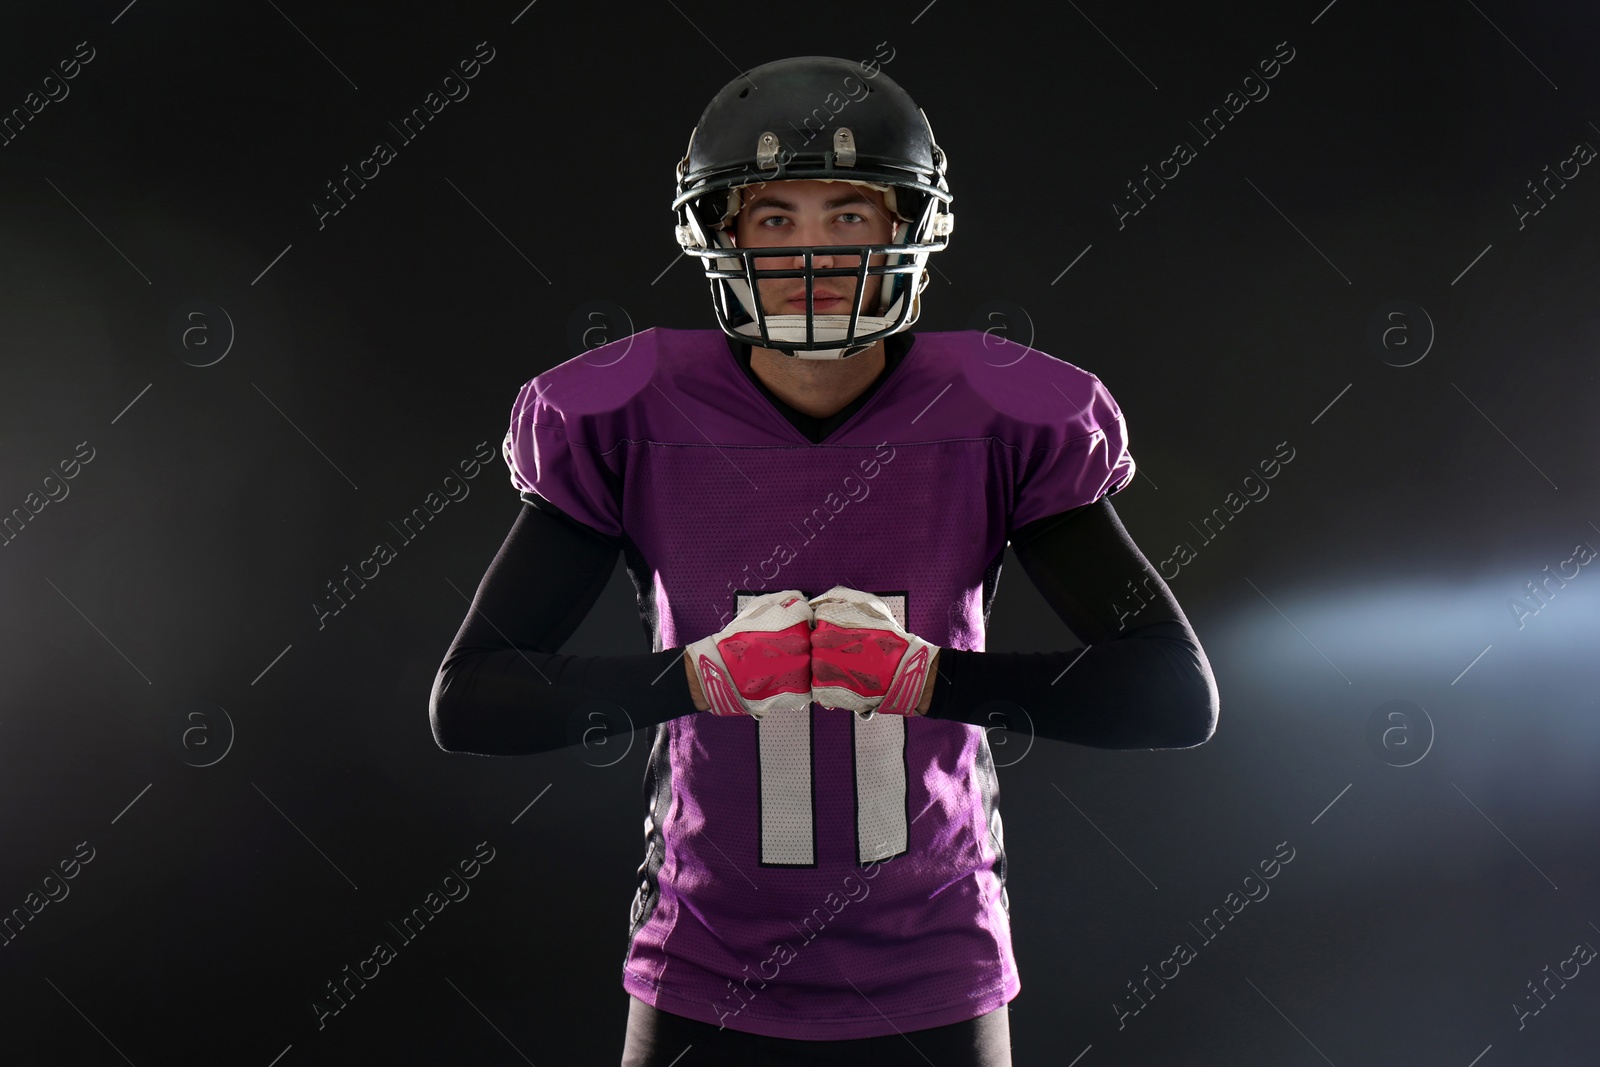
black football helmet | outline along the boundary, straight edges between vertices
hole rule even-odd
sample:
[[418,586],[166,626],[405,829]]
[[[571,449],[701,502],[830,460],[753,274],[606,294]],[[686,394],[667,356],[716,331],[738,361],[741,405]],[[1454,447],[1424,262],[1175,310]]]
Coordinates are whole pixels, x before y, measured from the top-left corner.
[[[953,225],[944,153],[935,142],[928,119],[907,93],[872,64],[810,55],[761,64],[725,86],[706,107],[676,168],[676,237],[685,254],[700,258],[709,282],[719,327],[732,338],[804,359],[840,359],[863,353],[881,339],[910,327],[918,318],[920,293],[928,282],[927,257],[946,247]],[[890,244],[736,248],[731,230],[743,186],[785,180],[844,181],[881,190],[895,225]],[[805,278],[807,299],[804,314],[769,314],[760,301],[758,278]],[[854,277],[856,298],[849,314],[816,314],[810,300],[816,278]],[[755,258],[803,256],[803,269],[755,269]],[[813,269],[814,254],[860,257],[858,266]],[[861,307],[868,276],[881,276],[877,308]]]

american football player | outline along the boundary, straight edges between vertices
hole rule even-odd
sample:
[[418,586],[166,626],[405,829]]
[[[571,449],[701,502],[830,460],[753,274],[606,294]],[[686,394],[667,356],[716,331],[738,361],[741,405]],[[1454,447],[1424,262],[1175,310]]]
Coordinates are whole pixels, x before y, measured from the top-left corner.
[[[629,1001],[624,1067],[701,1063],[1010,1065],[1008,1004],[1022,989],[1012,947],[998,778],[986,731],[1000,724],[1044,738],[1108,748],[1192,747],[1212,736],[1219,702],[1208,660],[1171,592],[1127,534],[1108,501],[1134,478],[1124,413],[1096,375],[1034,349],[973,330],[915,333],[931,257],[947,247],[955,225],[945,157],[922,110],[878,66],[813,55],[759,65],[721,89],[702,113],[676,171],[675,237],[711,287],[715,329],[649,329],[554,366],[523,385],[502,450],[523,505],[438,672],[429,707],[435,738],[446,751],[511,754],[574,744],[569,722],[579,708],[623,709],[615,729],[650,728],[645,835],[621,976]],[[1006,546],[1084,648],[1028,654],[985,652],[986,627]],[[634,584],[651,654],[579,657],[558,653],[605,587],[620,552]]]

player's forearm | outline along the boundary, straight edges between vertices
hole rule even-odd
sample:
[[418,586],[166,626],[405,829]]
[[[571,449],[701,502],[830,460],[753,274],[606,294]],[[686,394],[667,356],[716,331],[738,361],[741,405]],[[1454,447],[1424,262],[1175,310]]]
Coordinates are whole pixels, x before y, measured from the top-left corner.
[[683,661],[692,703],[695,709],[699,711],[709,710],[710,706],[704,695],[700,681],[690,657],[685,655]]
[[[991,653],[944,649],[928,715],[988,727],[999,726],[1041,737],[1106,748],[1181,748],[1201,744],[1214,733],[1219,700],[1209,664],[1187,625],[1165,621],[1077,651],[1050,653]],[[1008,714],[1003,701],[1023,707],[1027,715]]]
[[578,744],[596,744],[601,737],[643,728],[696,710],[674,665],[683,650],[676,648],[643,655],[575,656],[502,648],[460,651],[441,666],[430,699],[430,718],[436,742],[448,751],[498,755],[532,754]]

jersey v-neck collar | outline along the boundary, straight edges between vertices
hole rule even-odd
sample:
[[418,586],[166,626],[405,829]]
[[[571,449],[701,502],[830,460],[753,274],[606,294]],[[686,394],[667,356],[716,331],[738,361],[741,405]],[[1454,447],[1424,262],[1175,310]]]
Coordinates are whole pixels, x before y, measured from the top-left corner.
[[816,417],[794,409],[779,397],[756,375],[751,364],[752,346],[724,336],[731,353],[746,376],[771,406],[805,438],[815,444],[823,443],[846,423],[879,392],[895,371],[915,341],[915,335],[902,331],[885,339],[885,367],[867,389],[839,411],[825,417]]

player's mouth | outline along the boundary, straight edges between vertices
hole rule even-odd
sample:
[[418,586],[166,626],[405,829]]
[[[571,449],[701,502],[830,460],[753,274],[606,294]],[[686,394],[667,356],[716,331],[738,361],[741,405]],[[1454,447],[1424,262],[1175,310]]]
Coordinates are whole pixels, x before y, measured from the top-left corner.
[[[844,298],[820,292],[815,292],[813,306],[818,311],[825,311],[844,304]],[[790,306],[803,310],[807,303],[803,293],[796,297],[792,298],[787,302]]]

